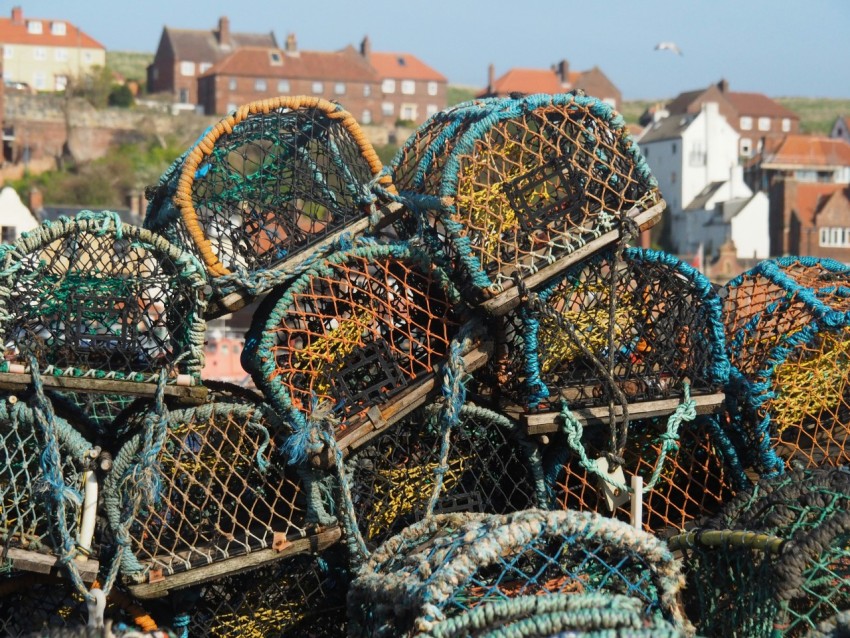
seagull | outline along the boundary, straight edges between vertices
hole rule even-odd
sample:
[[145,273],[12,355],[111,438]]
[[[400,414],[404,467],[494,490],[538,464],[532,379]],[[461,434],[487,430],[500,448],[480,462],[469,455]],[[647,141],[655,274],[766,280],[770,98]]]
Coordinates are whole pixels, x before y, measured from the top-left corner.
[[660,42],[655,46],[655,50],[669,50],[681,56],[683,55],[682,51],[679,48],[674,42]]

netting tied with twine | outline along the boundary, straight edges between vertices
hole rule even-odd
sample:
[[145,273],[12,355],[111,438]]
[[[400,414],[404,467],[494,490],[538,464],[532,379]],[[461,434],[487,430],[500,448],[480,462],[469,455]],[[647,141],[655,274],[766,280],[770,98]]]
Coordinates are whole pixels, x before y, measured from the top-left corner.
[[[144,226],[165,234],[168,238],[198,255],[205,265],[217,293],[225,294],[241,289],[255,294],[269,289],[282,275],[270,271],[288,268],[287,263],[312,248],[313,252],[344,230],[359,232],[368,225],[368,216],[374,210],[370,184],[382,167],[379,159],[354,118],[339,105],[314,97],[290,96],[245,104],[210,129],[164,174],[152,196]],[[381,178],[384,186],[390,188],[388,178]]]
[[441,625],[482,605],[499,601],[510,607],[526,605],[530,597],[565,594],[618,594],[638,601],[641,616],[648,624],[657,617],[680,628],[685,624],[676,598],[683,581],[679,566],[664,543],[623,523],[586,513],[529,511],[503,516],[472,514],[441,514],[410,526],[375,551],[352,584],[349,598],[349,636],[401,636],[436,631]]
[[617,229],[627,225],[621,218],[648,225],[657,221],[662,206],[656,183],[621,117],[603,102],[577,93],[497,99],[472,103],[434,117],[406,144],[386,172],[392,176],[401,202],[421,216],[417,227],[424,242],[453,264],[460,287],[487,299],[512,286],[514,277],[526,278],[542,268],[561,260],[602,235],[614,242]]
[[846,445],[850,420],[850,329],[850,297],[847,286],[850,281],[850,269],[836,261],[807,257],[787,257],[763,262],[730,282],[723,288],[724,319],[732,369],[733,414],[748,448],[750,459],[759,474],[770,475],[791,468],[845,465],[850,461]]

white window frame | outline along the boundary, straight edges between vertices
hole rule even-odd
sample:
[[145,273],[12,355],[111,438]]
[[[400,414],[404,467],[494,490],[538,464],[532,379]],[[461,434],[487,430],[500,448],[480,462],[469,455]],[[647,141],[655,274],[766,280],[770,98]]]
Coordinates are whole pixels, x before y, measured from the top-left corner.
[[43,71],[38,71],[33,74],[33,87],[38,90],[46,90],[47,86],[47,82],[46,75]]
[[741,138],[740,143],[740,155],[744,157],[751,157],[753,152],[752,142],[750,138]]
[[66,75],[58,74],[54,76],[54,86],[56,91],[63,91],[67,88],[68,78]]
[[283,63],[283,57],[279,52],[275,51],[270,51],[269,54],[270,64],[274,66],[281,66]]
[[367,125],[372,123],[372,117],[370,109],[364,109],[362,113],[361,122],[362,124]]
[[281,79],[283,80],[278,80],[277,85],[277,90],[279,94],[289,94],[291,90],[291,86],[289,80],[285,79]]
[[791,128],[791,122],[790,118],[783,118],[781,124],[781,130],[784,132],[790,132]]
[[753,121],[752,117],[748,116],[741,116],[739,122],[739,128],[742,130],[752,130],[753,126]]
[[427,84],[427,94],[430,96],[436,96],[438,93],[438,83],[434,81],[429,81]]
[[254,84],[254,90],[258,92],[266,92],[268,89],[268,81],[264,78],[256,78]]
[[226,107],[226,112],[229,113],[233,112],[237,110],[237,104],[233,103],[228,103]]
[[344,82],[336,82],[334,85],[334,94],[337,95],[344,95],[346,92],[346,86]]
[[434,104],[428,104],[426,107],[426,117],[430,117],[436,114],[439,110],[438,106]]
[[35,47],[33,54],[35,61],[43,61],[47,59],[47,50],[43,47]]
[[89,63],[93,62],[93,53],[90,51],[84,51],[83,54],[83,58],[84,62]]
[[404,120],[415,122],[418,117],[418,109],[416,104],[410,103],[405,103],[400,106],[399,112],[399,119]]
[[394,103],[384,101],[381,106],[383,116],[389,117],[394,115],[395,111],[395,107]]
[[395,79],[387,78],[382,81],[381,89],[384,94],[391,94],[395,93],[396,87]]
[[400,86],[401,94],[406,95],[414,95],[416,91],[416,84],[414,80],[402,80]]
[[4,59],[12,59],[14,55],[14,47],[10,45],[6,44],[8,45],[3,45],[3,55]]
[[822,247],[829,247],[830,229],[826,227],[821,227],[819,234],[819,245]]
[[767,117],[758,117],[758,131],[769,131],[771,127],[771,118]]
[[370,84],[367,83],[363,85],[363,97],[367,97],[371,96],[371,88],[372,88]]
[[324,93],[324,83],[320,81],[312,81],[312,93],[315,95],[320,95]]
[[60,47],[55,49],[54,53],[54,57],[56,61],[62,62],[67,61],[69,57],[68,54],[68,49]]
[[237,78],[233,77],[230,77],[228,83],[228,90],[231,91],[236,91],[238,87],[238,83]]
[[41,21],[37,20],[31,20],[27,22],[27,32],[30,34],[43,34],[43,26]]
[[202,75],[213,66],[212,63],[208,62],[203,62],[199,63],[198,71],[199,75]]
[[180,61],[180,72],[181,76],[187,77],[191,77],[195,76],[195,63],[191,61]]
[[67,34],[67,30],[66,23],[60,21],[56,21],[51,23],[51,34],[55,36],[64,36]]

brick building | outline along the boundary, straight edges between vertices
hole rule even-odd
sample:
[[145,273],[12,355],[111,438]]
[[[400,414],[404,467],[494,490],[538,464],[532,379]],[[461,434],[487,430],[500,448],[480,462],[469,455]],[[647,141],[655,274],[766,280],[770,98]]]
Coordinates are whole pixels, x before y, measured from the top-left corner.
[[776,217],[771,219],[772,243],[776,241],[776,249],[771,253],[826,257],[850,264],[850,184],[802,182],[794,179],[787,179],[775,183],[770,191],[771,211]]

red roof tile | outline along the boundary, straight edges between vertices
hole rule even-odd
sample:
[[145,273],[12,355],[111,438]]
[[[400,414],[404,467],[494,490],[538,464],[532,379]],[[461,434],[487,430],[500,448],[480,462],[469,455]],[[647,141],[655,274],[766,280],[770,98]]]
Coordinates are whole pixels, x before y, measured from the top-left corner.
[[840,139],[835,139],[826,137],[796,134],[790,134],[785,136],[776,150],[771,154],[764,157],[763,166],[769,167],[779,165],[787,166],[791,165],[796,166],[826,167],[833,166],[850,166],[850,143]]
[[[63,47],[75,47],[105,49],[105,47],[66,20],[34,18],[25,17],[20,23],[14,23],[11,18],[0,18],[0,42],[7,44],[18,44],[38,46]],[[52,23],[65,23],[66,35],[53,35],[51,27]],[[28,22],[41,22],[43,33],[39,34],[28,33]]]
[[401,79],[446,82],[446,77],[411,54],[406,53],[371,52],[369,60],[381,79]]
[[501,95],[506,95],[513,92],[517,92],[529,94],[542,93],[560,93],[565,90],[557,74],[551,70],[514,68],[508,71],[496,80],[490,93]]
[[832,194],[847,188],[847,184],[821,183],[797,183],[797,191],[796,202],[794,202],[793,207],[802,225],[807,226],[813,225],[816,215]]
[[[257,77],[273,77],[291,79],[305,79],[374,82],[378,81],[378,76],[363,58],[352,49],[348,49],[338,52],[323,52],[301,51],[295,54],[288,54],[276,48],[258,47],[247,47],[239,49],[210,68],[204,75],[226,75]],[[273,54],[279,59],[281,63],[274,63]]]

